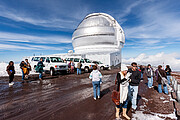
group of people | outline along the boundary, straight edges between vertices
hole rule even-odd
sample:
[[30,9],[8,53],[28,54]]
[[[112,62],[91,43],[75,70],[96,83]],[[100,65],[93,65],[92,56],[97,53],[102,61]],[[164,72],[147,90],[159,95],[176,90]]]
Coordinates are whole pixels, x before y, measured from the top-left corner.
[[[28,63],[28,59],[25,59],[25,61],[21,61],[20,66],[19,64],[22,74],[22,83],[24,83],[25,79],[28,79],[30,71],[31,71],[31,66],[29,62]],[[13,80],[14,78],[15,71],[14,62],[12,61],[10,61],[8,66],[7,66],[6,70],[9,76],[9,87],[12,87],[14,84]],[[44,67],[43,63],[43,59],[41,58],[37,65],[35,69],[37,73],[38,71],[39,73],[39,79],[42,80],[43,67]]]
[[[145,68],[141,66],[141,69],[139,69],[136,62],[133,62],[129,68],[127,66],[123,65],[121,66],[121,70],[118,74],[117,72],[116,80],[117,92],[118,90],[120,94],[119,105],[116,105],[116,118],[120,118],[119,113],[121,108],[122,108],[123,116],[124,117],[129,120],[130,120],[130,118],[127,114],[127,108],[129,101],[131,102],[132,106],[131,111],[134,112],[136,111],[137,107],[137,99],[139,86],[140,82],[143,78],[143,75],[146,75],[148,79],[148,83],[147,86],[149,89],[153,88],[153,81],[155,78],[158,84],[158,92],[161,93],[162,93],[162,87],[163,85],[165,95],[166,94],[168,94],[167,84],[163,83],[163,77],[167,78],[168,84],[170,84],[171,74],[172,71],[171,70],[169,65],[167,65],[165,70],[163,70],[161,65],[158,66],[157,70],[154,71],[154,70],[150,64],[148,64]],[[97,68],[97,66],[95,66],[94,65],[93,70],[90,74],[89,77],[92,81],[94,97],[93,97],[95,101],[97,98],[100,99],[100,83],[102,78],[102,74],[101,73]]]

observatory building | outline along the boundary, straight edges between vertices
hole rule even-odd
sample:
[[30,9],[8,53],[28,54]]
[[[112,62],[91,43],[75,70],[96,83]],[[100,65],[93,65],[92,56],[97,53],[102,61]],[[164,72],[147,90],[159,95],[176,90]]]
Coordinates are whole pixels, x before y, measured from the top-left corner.
[[92,60],[100,61],[111,66],[116,66],[121,64],[121,49],[123,46],[125,42],[125,37],[123,29],[121,27],[115,19],[111,16],[107,14],[103,13],[94,13],[87,15],[81,22],[75,30],[72,36],[72,44],[76,55],[77,54],[81,54],[87,58],[91,59]]

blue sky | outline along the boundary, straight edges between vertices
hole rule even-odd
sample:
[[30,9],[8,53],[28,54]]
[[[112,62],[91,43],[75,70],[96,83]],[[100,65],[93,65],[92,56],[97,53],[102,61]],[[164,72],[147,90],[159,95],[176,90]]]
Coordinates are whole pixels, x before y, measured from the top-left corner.
[[74,30],[85,16],[90,13],[97,12],[103,12],[109,14],[115,18],[119,23],[122,27],[125,33],[126,37],[126,42],[123,49],[123,57],[126,58],[135,57],[142,53],[144,53],[148,55],[152,55],[163,52],[167,54],[176,53],[176,57],[180,58],[180,0],[35,0],[32,1],[28,0],[1,0],[0,3],[0,61],[10,61],[8,60],[20,61],[23,56],[30,56],[34,54],[38,55],[43,54],[65,53],[72,48],[71,41],[72,34]]

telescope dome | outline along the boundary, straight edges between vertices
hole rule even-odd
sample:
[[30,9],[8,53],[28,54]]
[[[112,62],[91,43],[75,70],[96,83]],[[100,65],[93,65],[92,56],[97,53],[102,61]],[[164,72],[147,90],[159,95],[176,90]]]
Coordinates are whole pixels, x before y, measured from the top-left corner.
[[99,52],[111,52],[120,51],[125,41],[125,37],[123,29],[121,27],[115,19],[111,16],[107,14],[103,13],[94,13],[87,15],[81,22],[75,30],[72,37],[72,42],[74,49],[76,53],[80,53]]

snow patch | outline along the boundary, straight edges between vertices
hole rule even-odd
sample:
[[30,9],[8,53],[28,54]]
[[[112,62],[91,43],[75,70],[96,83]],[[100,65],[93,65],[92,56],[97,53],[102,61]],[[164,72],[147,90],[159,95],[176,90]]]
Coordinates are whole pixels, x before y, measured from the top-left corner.
[[166,99],[162,96],[162,97],[159,98],[162,100]]
[[147,102],[148,102],[148,99],[147,99],[143,97],[142,98],[143,100]]
[[[168,117],[172,119],[177,119],[174,111],[172,114],[166,114],[152,113],[151,111],[151,114],[144,114],[143,111],[136,111],[136,113],[132,115],[132,120],[165,120],[163,119]],[[159,118],[162,117],[164,118]]]

